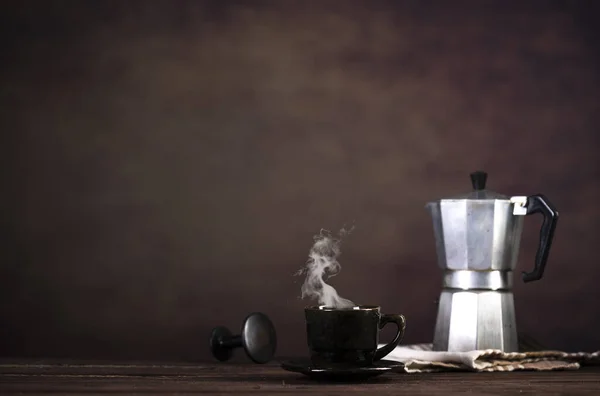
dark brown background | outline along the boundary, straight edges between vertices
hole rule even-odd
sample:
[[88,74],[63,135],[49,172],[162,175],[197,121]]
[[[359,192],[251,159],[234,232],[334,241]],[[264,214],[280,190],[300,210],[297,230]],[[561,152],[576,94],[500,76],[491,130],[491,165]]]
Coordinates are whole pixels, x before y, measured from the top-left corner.
[[[403,312],[409,320],[406,342],[431,341],[441,274],[436,265],[431,221],[423,205],[429,200],[469,191],[469,171],[487,169],[490,188],[508,194],[546,193],[562,214],[544,280],[515,287],[519,329],[552,347],[571,350],[600,349],[600,265],[597,257],[600,191],[598,184],[599,59],[594,2],[528,1],[279,1],[71,1],[2,3],[2,174],[0,256],[0,348],[3,356],[187,359],[208,357],[207,334],[215,324],[238,329],[245,315],[256,310],[267,312],[277,325],[282,356],[305,352],[300,279],[291,275],[305,262],[314,235],[321,227],[336,230],[353,220],[357,228],[343,246],[342,273],[331,281],[341,295],[357,302],[381,304],[386,312]],[[527,218],[519,269],[532,268],[541,217]]]

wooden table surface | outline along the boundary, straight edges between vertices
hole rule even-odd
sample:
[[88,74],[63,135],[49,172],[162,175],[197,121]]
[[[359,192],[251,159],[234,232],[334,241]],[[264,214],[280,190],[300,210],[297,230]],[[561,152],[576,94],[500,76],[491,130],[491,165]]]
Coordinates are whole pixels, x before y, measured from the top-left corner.
[[587,367],[574,371],[540,372],[460,373],[412,374],[388,373],[361,383],[324,383],[314,381],[302,375],[282,370],[276,361],[265,365],[246,363],[166,364],[133,363],[125,364],[51,362],[13,362],[1,361],[0,366],[0,395],[19,394],[104,394],[184,394],[195,393],[208,395],[229,394],[251,394],[286,395],[298,393],[340,395],[354,393],[384,395],[393,394],[420,395],[456,395],[460,394],[479,395],[600,395],[600,367]]

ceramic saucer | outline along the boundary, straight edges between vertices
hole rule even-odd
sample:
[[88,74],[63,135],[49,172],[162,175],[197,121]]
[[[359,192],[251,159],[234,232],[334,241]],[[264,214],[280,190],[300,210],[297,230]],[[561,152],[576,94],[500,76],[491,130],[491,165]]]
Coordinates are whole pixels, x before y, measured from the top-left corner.
[[404,365],[403,363],[386,360],[380,360],[369,366],[341,365],[319,367],[315,367],[309,358],[299,358],[293,360],[283,361],[281,367],[286,370],[303,374],[313,379],[322,380],[339,380],[354,381],[367,379],[373,377],[389,372],[402,372]]

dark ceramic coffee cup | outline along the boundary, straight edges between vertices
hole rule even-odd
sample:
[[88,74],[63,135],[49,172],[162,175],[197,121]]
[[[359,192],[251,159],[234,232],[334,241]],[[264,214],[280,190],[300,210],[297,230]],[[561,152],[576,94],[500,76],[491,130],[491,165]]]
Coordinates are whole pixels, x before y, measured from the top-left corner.
[[[315,366],[320,366],[336,364],[349,364],[363,366],[368,366],[388,355],[400,342],[404,334],[406,323],[404,316],[399,314],[381,314],[379,306],[358,306],[350,308],[339,309],[323,306],[305,307],[305,313],[307,332],[307,339],[312,362]],[[380,331],[387,323],[395,323],[397,327],[396,335],[390,343],[378,349]]]

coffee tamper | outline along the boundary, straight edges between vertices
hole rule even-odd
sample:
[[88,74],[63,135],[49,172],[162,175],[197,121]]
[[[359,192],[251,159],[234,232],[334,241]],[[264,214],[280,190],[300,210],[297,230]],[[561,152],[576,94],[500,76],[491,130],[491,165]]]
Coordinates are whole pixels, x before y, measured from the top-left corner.
[[247,316],[242,325],[241,334],[233,336],[226,327],[220,326],[213,329],[210,338],[210,346],[213,356],[220,361],[228,361],[233,355],[233,349],[243,347],[247,355],[253,362],[261,364],[269,362],[275,354],[277,343],[275,327],[269,318],[264,313],[256,312]]

